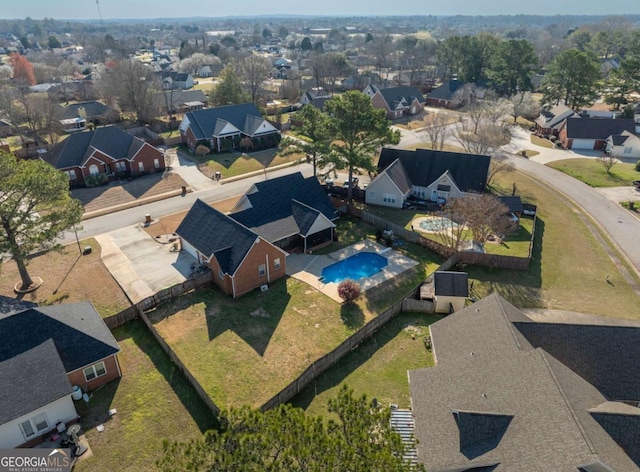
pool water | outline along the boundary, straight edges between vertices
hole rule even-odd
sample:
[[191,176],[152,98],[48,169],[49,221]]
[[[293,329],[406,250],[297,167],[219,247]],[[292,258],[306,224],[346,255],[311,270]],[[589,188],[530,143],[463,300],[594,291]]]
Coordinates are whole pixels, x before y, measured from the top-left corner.
[[447,229],[457,229],[458,224],[445,217],[436,216],[420,221],[419,225],[421,229],[431,232],[435,232]]
[[338,262],[326,267],[322,271],[323,282],[327,283],[332,282],[338,283],[346,279],[357,280],[375,274],[387,265],[387,259],[377,254],[368,252],[360,252],[344,260]]

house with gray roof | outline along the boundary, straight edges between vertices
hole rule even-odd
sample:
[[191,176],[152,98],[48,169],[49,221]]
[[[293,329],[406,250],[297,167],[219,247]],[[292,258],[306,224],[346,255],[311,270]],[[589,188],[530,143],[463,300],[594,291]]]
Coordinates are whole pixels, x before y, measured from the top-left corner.
[[385,110],[387,118],[392,119],[398,119],[408,115],[415,115],[421,112],[424,108],[425,102],[425,98],[417,87],[404,86],[381,88],[375,85],[371,84],[366,86],[363,92],[371,98],[372,105],[376,108]]
[[230,217],[252,230],[273,244],[288,251],[297,250],[307,251],[333,240],[335,225],[334,221],[338,218],[336,211],[326,193],[315,177],[304,178],[300,172],[253,184],[232,210]]
[[640,467],[640,378],[636,364],[640,354],[640,326],[561,324],[535,322],[495,293],[484,299],[431,325],[430,330],[435,367],[408,371],[418,460],[430,471],[450,472],[475,471],[619,471],[639,471]]
[[87,123],[91,123],[95,126],[110,124],[114,123],[120,120],[120,116],[117,111],[97,101],[87,101],[65,105],[58,105],[57,110],[58,117],[64,131],[68,133],[86,130]]
[[418,149],[413,151],[393,148],[382,148],[378,164],[378,174],[367,187],[365,197],[366,203],[397,208],[401,208],[411,200],[436,202],[442,204],[448,199],[462,197],[472,193],[483,193],[486,186],[491,156],[478,155],[423,149]]
[[635,159],[640,158],[640,139],[634,134],[626,130],[621,133],[607,137],[607,142],[605,146],[605,152],[612,157],[621,158],[631,158]]
[[269,284],[285,275],[287,253],[239,222],[215,209],[199,199],[193,205],[179,226],[176,231],[182,242],[182,249],[197,259],[200,264],[209,267],[212,271],[214,283],[226,294],[235,298],[255,289]]
[[558,136],[561,127],[566,119],[570,117],[578,118],[581,116],[572,109],[567,107],[563,102],[552,107],[546,107],[541,110],[541,114],[535,121],[535,133],[539,135],[546,136],[551,135]]
[[154,102],[158,110],[165,114],[170,109],[172,113],[184,113],[204,108],[208,106],[208,98],[202,90],[195,89],[189,90],[171,89],[157,93],[154,97]]
[[13,309],[0,312],[0,331],[3,335],[0,347],[0,448],[10,448],[32,444],[54,429],[59,422],[65,423],[78,419],[71,397],[74,385],[85,391],[91,391],[122,375],[117,358],[120,347],[102,319],[90,302],[83,302],[42,307],[14,304]]
[[565,119],[560,127],[558,138],[560,142],[565,149],[587,150],[603,150],[606,148],[607,140],[610,136],[619,135],[626,131],[633,134],[635,130],[635,123],[633,119],[596,118],[582,117],[570,117]]
[[112,125],[93,130],[72,134],[58,144],[50,151],[39,157],[57,169],[67,174],[71,188],[80,185],[90,176],[99,177],[102,173],[109,179],[164,171],[165,166],[162,151],[140,139]]
[[194,80],[191,74],[187,73],[183,73],[174,71],[165,72],[163,73],[162,84],[162,89],[175,89],[188,90],[194,87]]
[[452,79],[445,82],[430,92],[426,98],[426,103],[428,106],[449,108],[456,108],[459,106],[456,102],[457,91],[464,86],[464,82]]
[[199,145],[205,145],[214,152],[227,151],[241,146],[245,147],[244,138],[250,138],[250,149],[259,149],[277,146],[281,138],[279,131],[265,119],[261,115],[255,104],[250,103],[197,110],[186,113],[179,127],[183,142],[193,151]]

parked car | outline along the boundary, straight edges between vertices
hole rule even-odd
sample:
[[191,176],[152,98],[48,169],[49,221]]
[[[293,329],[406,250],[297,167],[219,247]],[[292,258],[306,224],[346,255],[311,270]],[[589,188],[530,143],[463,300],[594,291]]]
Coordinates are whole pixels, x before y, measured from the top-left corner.
[[[359,178],[357,177],[353,177],[352,180],[352,188],[357,188],[359,183]],[[343,184],[343,188],[348,188],[349,186],[349,181],[350,180],[346,179]]]

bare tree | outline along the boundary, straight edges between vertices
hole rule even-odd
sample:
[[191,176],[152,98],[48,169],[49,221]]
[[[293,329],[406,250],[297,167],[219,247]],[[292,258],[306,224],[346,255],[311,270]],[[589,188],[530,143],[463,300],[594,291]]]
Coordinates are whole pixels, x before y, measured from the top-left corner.
[[540,105],[530,92],[522,92],[514,95],[509,99],[512,105],[512,111],[511,115],[514,119],[514,124],[519,116],[529,120],[535,119],[540,114]]
[[597,157],[597,161],[602,165],[605,170],[607,174],[611,175],[611,169],[612,169],[614,165],[618,163],[618,159],[615,157],[609,154],[604,154],[602,155]]
[[515,166],[509,157],[509,156],[504,153],[500,152],[494,152],[491,158],[487,180],[487,185],[489,185],[494,177],[498,174],[503,173],[507,173],[515,171]]
[[442,150],[446,140],[451,134],[448,126],[450,123],[450,119],[448,115],[441,112],[431,113],[424,118],[423,123],[425,124],[424,133],[428,138],[428,142],[433,150]]
[[238,69],[241,80],[245,88],[249,93],[252,102],[257,103],[261,97],[262,85],[266,79],[269,72],[272,67],[270,61],[266,58],[256,54],[252,54],[238,61]]
[[18,89],[12,84],[7,83],[5,84],[0,84],[0,112],[9,122],[15,134],[22,134],[18,125],[20,121],[20,109],[18,103]]
[[473,154],[478,154],[487,155],[492,153],[508,141],[509,130],[505,127],[485,120],[479,124],[474,132],[472,123],[464,120],[454,134],[456,140],[466,152]]
[[516,224],[511,218],[508,209],[499,199],[492,195],[486,194],[475,195],[461,199],[458,206],[458,213],[471,233],[473,241],[484,243],[490,234],[499,235],[504,235],[514,232],[517,228]]
[[443,209],[441,214],[442,218],[434,220],[434,234],[436,241],[443,245],[448,249],[449,255],[456,253],[465,239],[466,229],[460,210],[463,198],[454,198],[448,200]]

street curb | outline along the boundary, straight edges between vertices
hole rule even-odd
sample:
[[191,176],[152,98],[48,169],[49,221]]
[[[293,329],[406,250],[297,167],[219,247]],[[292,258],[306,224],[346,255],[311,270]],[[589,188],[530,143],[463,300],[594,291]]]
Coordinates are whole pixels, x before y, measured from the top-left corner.
[[[139,199],[129,202],[104,208],[102,209],[84,213],[81,220],[85,220],[113,213],[119,211],[137,207],[147,204],[181,195],[183,194],[181,189],[155,195],[153,196]],[[188,185],[186,188],[186,193],[190,193],[194,191]]]
[[256,176],[258,175],[262,175],[271,171],[276,171],[284,168],[291,167],[299,165],[303,163],[304,159],[298,159],[298,160],[260,170],[254,171],[220,180],[219,182],[221,185]]

